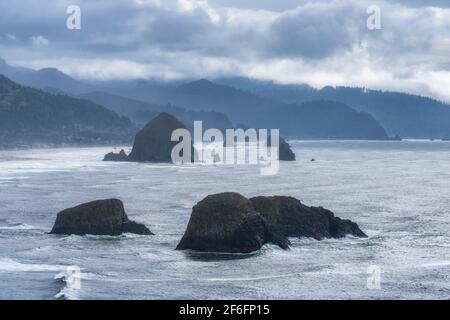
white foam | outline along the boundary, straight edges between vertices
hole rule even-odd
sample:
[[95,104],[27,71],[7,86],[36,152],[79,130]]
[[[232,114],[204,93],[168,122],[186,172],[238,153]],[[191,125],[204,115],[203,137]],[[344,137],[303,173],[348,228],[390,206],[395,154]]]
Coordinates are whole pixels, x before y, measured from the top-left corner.
[[36,264],[27,264],[23,263],[7,258],[2,258],[0,261],[0,271],[9,272],[32,272],[59,271],[67,268],[67,266],[59,265]]
[[77,295],[81,287],[81,275],[80,268],[75,266],[58,265],[36,264],[32,264],[22,263],[8,258],[0,259],[0,272],[59,272],[54,278],[54,279],[63,283],[64,285],[58,294],[54,295],[56,299],[69,299],[71,300],[78,299]]
[[[81,287],[81,273],[79,272],[79,268],[75,268],[71,269],[69,267],[67,270],[59,273],[53,278],[58,281],[63,283],[64,285],[60,291],[54,296],[56,299],[71,300],[78,300],[79,298],[78,294]],[[77,270],[76,274],[72,271]]]
[[280,278],[293,277],[298,276],[302,273],[288,273],[290,274],[285,274],[269,276],[246,277],[234,278],[211,278],[203,279],[206,281],[228,282],[241,281],[252,281],[263,280]]
[[27,230],[38,229],[34,226],[30,225],[21,223],[21,224],[14,225],[10,226],[0,226],[0,230]]
[[421,266],[426,268],[443,267],[450,267],[450,261],[438,261],[440,262],[435,262],[424,264]]

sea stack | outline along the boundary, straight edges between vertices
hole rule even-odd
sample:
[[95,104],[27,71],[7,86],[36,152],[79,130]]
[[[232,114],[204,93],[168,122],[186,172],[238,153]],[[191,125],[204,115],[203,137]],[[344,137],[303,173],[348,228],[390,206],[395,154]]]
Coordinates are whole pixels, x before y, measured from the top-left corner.
[[[255,212],[252,203],[245,197],[237,193],[223,193],[208,196],[194,206],[186,231],[176,249],[181,250],[189,249],[198,251],[211,252],[248,253],[259,250],[266,243],[272,240],[273,237],[267,227],[265,222],[259,213]],[[288,242],[286,238],[276,243],[284,248],[288,248]]]
[[[282,161],[296,161],[296,157],[294,152],[293,152],[289,143],[287,143],[285,139],[280,136],[279,139],[279,160]],[[269,136],[268,139],[267,146],[271,148],[271,136]]]
[[162,112],[148,123],[142,130],[138,132],[135,138],[133,148],[128,157],[128,161],[141,162],[172,162],[171,153],[173,148],[178,142],[171,141],[172,132],[177,129],[186,129],[185,125],[171,115],[165,112]]
[[281,137],[280,136],[279,147],[279,160],[284,161],[295,161],[296,159],[295,153],[292,150],[290,145]]
[[145,225],[129,220],[124,208],[122,201],[115,199],[108,199],[106,200],[99,200],[79,205],[75,207],[64,210],[58,213],[54,226],[50,233],[53,234],[67,234],[84,235],[88,234],[97,235],[108,235],[115,236],[124,233],[133,233],[143,235],[151,235],[153,234]]
[[208,196],[194,206],[186,231],[177,247],[177,251],[187,249],[206,252],[216,252],[247,253],[258,250],[266,243],[273,243],[286,250],[290,244],[288,237],[308,237],[320,240],[326,238],[341,238],[347,235],[358,237],[367,237],[355,223],[335,217],[331,211],[320,207],[309,207],[304,205],[297,199],[283,196],[246,198],[238,193],[222,193]]

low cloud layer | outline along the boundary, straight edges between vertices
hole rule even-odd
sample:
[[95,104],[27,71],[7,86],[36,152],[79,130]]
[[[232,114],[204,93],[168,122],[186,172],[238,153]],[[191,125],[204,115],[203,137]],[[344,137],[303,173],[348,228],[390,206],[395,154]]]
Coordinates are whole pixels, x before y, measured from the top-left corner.
[[[345,85],[405,91],[433,96],[450,102],[450,10],[448,1],[367,1],[363,0],[301,1],[286,0],[266,1],[126,0],[111,1],[19,0],[12,3],[0,2],[0,55],[10,63],[34,68],[56,67],[76,77],[109,79],[148,78],[194,78],[238,75],[277,81],[283,83],[307,83],[316,87],[328,85]],[[67,30],[66,25],[66,8],[73,3],[80,5],[82,17],[81,30]],[[374,4],[381,8],[382,30],[369,30],[366,25],[368,6]]]

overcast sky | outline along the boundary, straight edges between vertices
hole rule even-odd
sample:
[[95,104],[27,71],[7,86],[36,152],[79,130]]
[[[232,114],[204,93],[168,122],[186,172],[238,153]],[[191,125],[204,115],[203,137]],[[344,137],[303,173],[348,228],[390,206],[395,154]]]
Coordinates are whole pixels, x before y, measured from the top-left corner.
[[[34,68],[55,67],[73,76],[81,78],[120,79],[135,78],[210,78],[235,75],[272,80],[283,83],[306,83],[316,87],[328,85],[346,85],[412,92],[436,97],[450,102],[450,0],[412,0],[382,1],[348,0],[311,1],[305,0],[125,0],[17,0],[0,2],[0,56],[12,64]],[[75,3],[81,7],[81,30],[67,30],[66,25],[66,7]],[[374,4],[381,8],[381,30],[369,30],[366,25],[368,6]]]

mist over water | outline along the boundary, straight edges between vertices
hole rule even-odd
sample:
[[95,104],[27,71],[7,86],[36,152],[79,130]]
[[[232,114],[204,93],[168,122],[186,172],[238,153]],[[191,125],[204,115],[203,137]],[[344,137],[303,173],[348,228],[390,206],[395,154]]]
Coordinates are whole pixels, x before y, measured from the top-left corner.
[[[0,299],[22,298],[45,299],[63,298],[80,299],[314,299],[418,298],[449,299],[450,293],[450,143],[435,141],[374,142],[358,141],[297,141],[291,142],[298,161],[281,163],[279,173],[273,176],[261,176],[259,166],[213,166],[101,162],[103,157],[111,148],[77,148],[16,151],[0,151]],[[366,239],[347,238],[318,241],[307,239],[292,239],[292,250],[285,251],[270,245],[251,255],[218,255],[176,251],[174,249],[184,233],[193,205],[209,194],[227,191],[239,192],[248,197],[259,195],[292,195],[308,205],[322,206],[331,210],[339,217],[354,220],[370,237]],[[121,199],[130,218],[146,224],[156,235],[152,236],[125,235],[117,237],[93,236],[57,236],[48,234],[59,211],[88,201],[114,197]],[[77,290],[64,282],[64,274],[54,278],[69,266],[81,267],[81,287]],[[367,268],[375,265],[381,270],[381,290],[367,289]]]

